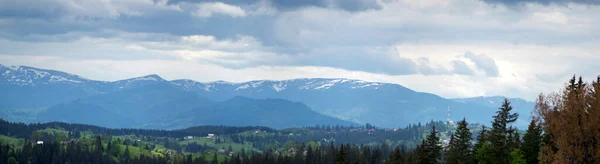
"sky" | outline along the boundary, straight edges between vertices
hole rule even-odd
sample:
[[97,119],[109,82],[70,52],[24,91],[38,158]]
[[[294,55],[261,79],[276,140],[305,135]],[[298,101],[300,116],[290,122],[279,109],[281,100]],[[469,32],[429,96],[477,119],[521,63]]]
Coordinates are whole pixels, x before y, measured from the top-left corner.
[[235,82],[266,79],[275,80],[298,78],[346,78],[399,84],[421,92],[427,92],[450,98],[499,95],[534,100],[538,94],[557,91],[575,74],[589,81],[600,75],[600,0],[345,0],[125,0],[0,0],[0,65],[24,65],[73,73],[90,79],[111,81],[157,73],[167,80],[188,79],[204,82],[220,80]]

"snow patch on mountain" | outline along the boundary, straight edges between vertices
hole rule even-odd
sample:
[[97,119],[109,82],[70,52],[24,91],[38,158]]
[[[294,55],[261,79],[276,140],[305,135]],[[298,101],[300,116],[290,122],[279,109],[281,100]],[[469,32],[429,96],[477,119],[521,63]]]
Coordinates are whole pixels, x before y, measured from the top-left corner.
[[82,81],[75,80],[69,79],[59,76],[51,75],[49,82],[63,82],[63,81],[75,83],[82,83]]
[[252,87],[252,88],[256,88],[262,85],[265,81],[259,81],[251,83]]
[[273,84],[272,86],[275,91],[279,92],[283,90],[287,87],[287,83],[281,82],[277,84]]
[[374,89],[378,89],[381,84],[379,83],[370,83],[368,84],[356,86],[353,86],[352,89],[361,88],[369,87],[374,86],[375,86]]
[[250,85],[246,84],[243,85],[238,87],[234,90],[241,90],[246,89],[250,87]]

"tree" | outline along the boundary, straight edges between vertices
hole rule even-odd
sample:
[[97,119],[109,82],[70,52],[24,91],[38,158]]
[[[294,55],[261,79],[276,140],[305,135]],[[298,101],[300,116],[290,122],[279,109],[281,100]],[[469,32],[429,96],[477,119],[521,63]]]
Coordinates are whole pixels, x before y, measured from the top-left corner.
[[526,160],[525,160],[523,155],[521,151],[518,149],[512,149],[514,150],[510,153],[511,159],[510,164],[526,164]]
[[101,138],[100,136],[95,136],[94,145],[94,146],[96,150],[96,152],[100,152],[98,153],[104,152]]
[[490,143],[486,142],[483,142],[475,151],[475,157],[477,161],[478,164],[494,164],[496,163],[495,158],[496,158],[494,152]]
[[123,159],[124,158],[126,160],[130,159],[130,152],[128,148],[130,146],[127,145],[124,151]]
[[19,162],[14,158],[16,157],[10,157],[9,159],[8,157],[7,164],[19,164]]
[[343,147],[346,147],[342,144],[340,147],[340,149],[336,155],[336,164],[346,164],[348,163],[346,158],[347,154],[345,148]]
[[511,138],[509,138],[509,134],[513,133],[514,129],[508,127],[509,124],[516,121],[518,117],[518,113],[511,113],[512,107],[507,99],[505,99],[502,105],[493,117],[492,126],[490,133],[490,142],[496,158],[495,161],[500,164],[508,164],[510,161],[509,154],[511,150],[512,144]]
[[112,140],[111,143],[110,154],[114,156],[119,156],[121,153],[121,148],[120,150],[121,144],[121,142],[117,140]]
[[472,134],[467,127],[469,125],[464,118],[463,120],[458,123],[458,126],[455,132],[452,136],[451,142],[449,146],[449,150],[447,154],[448,157],[446,163],[451,164],[461,164],[473,162],[472,151],[472,140],[471,136]]
[[43,137],[43,133],[38,131],[34,131],[32,134],[32,138],[34,141],[38,141],[39,140]]
[[211,164],[218,164],[219,162],[218,163],[217,153],[215,153],[212,159]]
[[482,147],[483,145],[484,144],[488,142],[487,139],[487,131],[484,125],[482,125],[481,128],[481,130],[478,136],[477,137],[477,141],[475,145],[474,144],[474,149],[478,149]]
[[583,82],[582,77],[577,81],[574,75],[565,88],[565,89],[558,93],[546,95],[541,94],[536,102],[535,111],[541,119],[541,123],[545,138],[545,142],[540,154],[540,162],[565,163],[600,163],[600,144],[600,118],[600,75],[591,85]]
[[528,127],[528,129],[523,138],[523,145],[521,146],[521,150],[526,159],[526,163],[529,164],[535,164],[539,163],[538,156],[539,153],[542,145],[542,132],[541,128],[537,123],[535,119],[534,120],[533,118]]
[[403,164],[407,161],[406,160],[404,149],[400,149],[399,147],[396,147],[394,151],[391,154],[390,152],[389,162],[387,163],[392,164]]
[[441,162],[441,151],[442,149],[441,144],[437,135],[437,132],[434,125],[430,133],[426,138],[423,149],[424,149],[424,158],[420,158],[420,163],[423,164],[436,164]]
[[492,164],[494,161],[494,155],[492,151],[491,146],[488,140],[487,141],[488,135],[487,131],[484,125],[481,126],[482,129],[477,137],[477,142],[474,147],[474,154],[476,162],[474,163],[485,164]]

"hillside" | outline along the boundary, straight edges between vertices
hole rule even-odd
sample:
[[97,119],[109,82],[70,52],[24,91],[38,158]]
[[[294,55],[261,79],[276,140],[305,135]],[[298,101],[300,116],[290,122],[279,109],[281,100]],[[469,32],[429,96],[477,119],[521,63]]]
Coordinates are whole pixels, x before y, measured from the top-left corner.
[[208,125],[251,126],[256,125],[279,128],[310,126],[321,124],[334,125],[353,125],[351,123],[316,113],[307,106],[301,103],[296,103],[280,99],[269,99],[261,100],[237,97],[221,102],[213,101],[175,87],[169,83],[158,83],[132,89],[128,89],[79,99],[51,107],[37,115],[38,121],[45,122],[58,121],[98,125],[115,128],[133,128],[171,129],[182,128],[197,125]]

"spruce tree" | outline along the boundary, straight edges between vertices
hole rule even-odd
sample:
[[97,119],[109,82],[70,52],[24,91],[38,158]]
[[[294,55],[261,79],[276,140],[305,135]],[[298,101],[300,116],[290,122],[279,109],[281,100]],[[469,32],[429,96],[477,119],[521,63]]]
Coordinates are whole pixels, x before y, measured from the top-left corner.
[[94,145],[96,149],[97,150],[95,151],[100,153],[104,151],[103,149],[101,137],[100,136],[96,136],[95,139]]
[[540,150],[542,145],[542,132],[541,127],[537,124],[535,120],[532,120],[529,125],[528,129],[523,138],[523,145],[521,146],[521,150],[526,159],[527,164],[535,164],[539,163],[538,156]]
[[397,147],[391,154],[390,152],[389,162],[387,163],[392,164],[404,164],[406,162],[406,158],[404,154],[405,154],[403,148],[401,151],[401,149]]
[[437,132],[434,125],[431,131],[431,132],[426,138],[424,145],[425,158],[421,158],[420,163],[425,164],[436,164],[441,162],[441,151],[442,149],[441,144],[437,135]]
[[473,162],[471,136],[472,134],[467,127],[469,126],[465,119],[464,119],[458,123],[458,126],[453,136],[452,137],[452,141],[449,146],[449,150],[447,154],[448,157],[446,163],[453,164],[458,164],[469,163]]
[[502,105],[496,113],[497,115],[493,117],[492,125],[492,129],[490,132],[490,140],[491,146],[496,158],[495,161],[499,164],[509,164],[510,160],[509,154],[512,149],[512,143],[511,138],[508,137],[509,134],[512,134],[514,129],[509,129],[508,126],[511,123],[515,122],[519,116],[518,113],[511,113],[512,107],[507,99],[505,99]]
[[343,147],[346,147],[342,144],[339,151],[336,155],[336,164],[346,164],[348,163],[346,158],[347,154],[345,148]]
[[126,161],[127,160],[130,158],[130,153],[128,147],[129,147],[127,144],[125,151],[124,149],[124,153],[123,157]]

